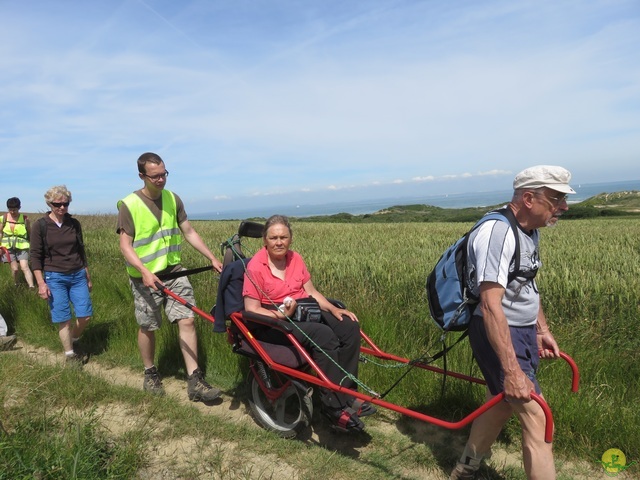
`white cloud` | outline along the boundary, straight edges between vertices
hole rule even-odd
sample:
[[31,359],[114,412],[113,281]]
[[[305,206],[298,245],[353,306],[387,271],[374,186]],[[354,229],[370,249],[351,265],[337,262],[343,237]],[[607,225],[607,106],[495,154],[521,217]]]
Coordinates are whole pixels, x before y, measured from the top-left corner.
[[569,167],[582,182],[623,179],[635,174],[640,148],[640,62],[636,52],[640,37],[640,14],[634,1],[568,3],[547,1],[423,2],[381,0],[359,4],[329,0],[325,2],[211,2],[200,0],[160,4],[146,1],[76,3],[0,2],[0,155],[2,192],[12,191],[26,164],[32,171],[17,192],[27,210],[40,208],[42,193],[53,183],[67,183],[74,193],[76,209],[114,212],[116,200],[139,186],[134,159],[144,151],[158,151],[172,173],[168,185],[189,202],[252,202],[252,198],[330,191],[362,196],[410,182],[450,182],[508,176],[533,163],[558,163]]

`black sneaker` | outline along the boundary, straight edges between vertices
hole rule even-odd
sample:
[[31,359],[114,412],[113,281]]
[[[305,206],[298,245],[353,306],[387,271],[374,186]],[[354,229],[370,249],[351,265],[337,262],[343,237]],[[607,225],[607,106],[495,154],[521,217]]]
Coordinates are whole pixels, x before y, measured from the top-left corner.
[[157,368],[154,366],[150,368],[144,370],[143,390],[148,392],[154,395],[163,396],[165,393]]
[[79,339],[77,340],[72,341],[72,348],[75,353],[81,355],[85,355],[88,353],[80,346]]
[[339,408],[331,408],[325,405],[323,405],[321,409],[322,414],[329,419],[335,429],[345,432],[362,432],[365,427],[355,411],[350,406],[343,409]]
[[4,336],[0,336],[0,351],[3,351],[11,349],[15,344],[17,342],[17,338],[16,335],[2,335]]
[[190,400],[195,402],[198,401],[209,402],[218,399],[222,392],[218,389],[214,388],[205,381],[203,373],[200,369],[196,369],[188,378],[188,396]]
[[82,367],[87,363],[89,359],[88,355],[74,352],[72,355],[66,355],[66,365],[74,367]]

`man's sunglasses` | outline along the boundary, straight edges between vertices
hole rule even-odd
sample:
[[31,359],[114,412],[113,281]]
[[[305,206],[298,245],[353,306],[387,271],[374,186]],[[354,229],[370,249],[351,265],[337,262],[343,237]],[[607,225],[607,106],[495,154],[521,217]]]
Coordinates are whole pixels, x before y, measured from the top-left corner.
[[58,208],[63,207],[68,207],[70,203],[71,202],[50,202],[50,204],[54,207]]

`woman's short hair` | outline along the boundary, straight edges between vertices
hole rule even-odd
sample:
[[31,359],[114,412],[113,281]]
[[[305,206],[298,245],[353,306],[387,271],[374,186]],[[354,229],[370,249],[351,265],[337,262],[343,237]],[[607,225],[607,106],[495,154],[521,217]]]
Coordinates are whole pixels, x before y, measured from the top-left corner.
[[56,199],[62,196],[66,197],[68,202],[72,202],[72,195],[65,185],[61,185],[52,187],[44,194],[44,198],[47,204],[51,203]]
[[288,229],[290,237],[292,237],[292,230],[287,216],[276,214],[268,218],[264,226],[263,233],[263,239],[266,239],[268,229],[274,225],[284,225]]
[[17,197],[12,197],[7,200],[6,204],[8,209],[15,209],[15,208],[19,209],[21,206],[21,202],[19,198]]

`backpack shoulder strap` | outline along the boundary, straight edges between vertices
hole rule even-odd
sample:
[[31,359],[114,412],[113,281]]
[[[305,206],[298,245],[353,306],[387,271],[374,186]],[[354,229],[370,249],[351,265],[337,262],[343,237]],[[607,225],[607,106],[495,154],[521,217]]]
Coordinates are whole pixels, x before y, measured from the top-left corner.
[[74,230],[78,233],[81,233],[81,226],[79,221],[72,216],[70,214],[69,217],[73,225]]
[[41,234],[41,238],[43,239],[46,238],[46,222],[44,217],[42,217],[38,219],[37,223]]
[[49,257],[50,255],[49,247],[47,241],[47,228],[46,221],[45,217],[41,217],[36,222],[38,226],[40,234],[42,247],[43,257]]
[[520,243],[517,220],[512,210],[508,207],[504,207],[495,211],[503,216],[510,225],[514,235],[515,241],[515,250],[513,259],[514,267],[513,271],[509,273],[508,278],[511,282],[517,275],[520,269]]
[[517,220],[513,212],[508,206],[503,209],[503,214],[508,220],[514,234],[515,241],[514,264],[514,269],[511,275],[514,279],[520,269],[520,244],[518,224]]
[[81,225],[79,221],[69,214],[69,217],[73,225],[74,231],[75,229],[77,244],[78,242],[79,253],[84,264],[86,265],[87,263],[85,247],[83,239],[82,230]]

